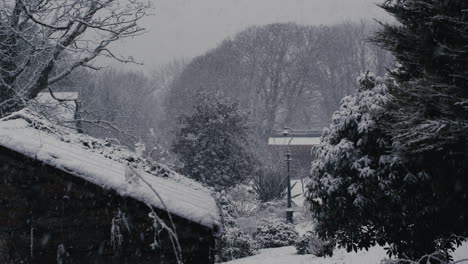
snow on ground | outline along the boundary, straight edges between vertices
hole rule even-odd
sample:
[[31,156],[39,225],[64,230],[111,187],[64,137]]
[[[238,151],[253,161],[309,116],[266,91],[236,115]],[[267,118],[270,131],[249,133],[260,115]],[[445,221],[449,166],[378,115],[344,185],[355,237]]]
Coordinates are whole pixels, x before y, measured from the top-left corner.
[[341,249],[336,250],[332,258],[317,257],[313,255],[297,255],[294,247],[290,246],[288,247],[264,249],[258,255],[232,261],[226,263],[233,264],[346,264],[379,264],[385,255],[385,251],[381,248],[376,247],[369,250],[369,252],[347,253],[345,250]]
[[[335,249],[334,256],[325,258],[312,255],[298,255],[295,248],[292,246],[289,247],[273,248],[264,249],[260,250],[259,254],[253,256],[226,262],[226,264],[380,264],[382,260],[386,258],[385,250],[381,247],[375,247],[371,248],[367,251],[352,252],[348,253],[345,249]],[[453,255],[455,261],[468,258],[468,241],[455,251]],[[305,221],[296,223],[296,230],[301,234],[302,234],[313,229],[313,222],[307,220]],[[302,186],[300,180],[293,180],[292,184],[297,183],[292,190],[292,195],[302,194]],[[293,199],[294,203],[298,206],[296,209],[298,211],[302,209],[304,200],[304,195],[300,195]],[[468,263],[468,260],[462,263]]]
[[[257,255],[228,262],[225,264],[379,264],[382,260],[386,258],[385,250],[381,247],[374,247],[369,249],[369,251],[362,251],[349,253],[342,249],[336,249],[333,256],[325,258],[312,255],[297,255],[294,247],[290,246],[289,247],[262,249]],[[468,258],[468,243],[466,243],[456,250],[453,255],[455,261]],[[468,263],[467,261],[462,263]]]
[[[455,251],[452,255],[454,259],[454,261],[458,261],[466,259],[468,259],[468,242],[466,242],[456,250]],[[468,260],[464,261],[460,263],[468,263]]]
[[290,185],[294,187],[291,189],[291,193],[292,197],[296,197],[293,200],[296,205],[302,208],[305,198],[303,194],[303,187],[305,190],[305,183],[304,181],[304,187],[302,182],[301,184],[301,180],[292,180]]
[[291,184],[292,184],[293,187],[291,191],[294,198],[293,197],[293,201],[297,206],[295,214],[294,212],[294,217],[296,225],[295,224],[296,229],[300,235],[302,235],[309,231],[313,230],[313,222],[312,220],[308,220],[308,217],[301,217],[300,214],[304,214],[303,210],[305,198],[303,194],[303,187],[305,191],[305,181],[304,183],[304,187],[300,180],[292,180]]
[[309,221],[300,222],[295,225],[296,231],[300,234],[298,235],[303,235],[309,231],[313,230],[314,225],[312,220],[307,220]]

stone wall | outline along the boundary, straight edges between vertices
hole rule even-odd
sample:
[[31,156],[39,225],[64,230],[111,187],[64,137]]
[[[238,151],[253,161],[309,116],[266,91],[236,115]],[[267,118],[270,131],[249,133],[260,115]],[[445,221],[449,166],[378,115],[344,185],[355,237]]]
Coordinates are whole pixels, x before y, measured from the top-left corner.
[[[0,263],[62,263],[66,264],[83,263],[99,264],[104,263],[177,263],[166,231],[159,230],[157,238],[158,247],[153,250],[150,246],[154,241],[155,231],[152,220],[149,216],[150,208],[146,205],[131,198],[121,197],[111,190],[107,190],[83,180],[4,148],[0,148]],[[210,247],[213,242],[211,230],[202,226],[173,215],[179,241],[181,246],[184,263],[210,263]],[[156,209],[157,215],[169,224],[167,213]],[[111,242],[111,230],[114,219],[114,243]],[[65,252],[58,249],[62,244]],[[116,216],[120,213],[120,218]]]

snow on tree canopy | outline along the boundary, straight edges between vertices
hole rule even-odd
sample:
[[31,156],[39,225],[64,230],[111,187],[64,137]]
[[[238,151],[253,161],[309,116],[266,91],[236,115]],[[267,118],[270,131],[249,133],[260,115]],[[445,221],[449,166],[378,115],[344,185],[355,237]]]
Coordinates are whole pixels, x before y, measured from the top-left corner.
[[[165,210],[173,214],[207,227],[217,232],[221,232],[221,216],[217,205],[209,189],[194,181],[178,174],[165,166],[155,162],[143,159],[125,147],[112,142],[77,133],[73,130],[52,124],[36,113],[28,109],[25,109],[0,119],[0,145],[29,157],[37,160],[102,187],[102,188],[115,190],[119,195],[130,197],[160,209]],[[163,202],[157,197],[148,185],[138,179],[139,177],[131,175],[133,171],[138,172],[142,179],[149,183],[159,194]]]
[[[339,110],[334,113],[330,127],[324,130],[320,144],[312,150],[316,158],[311,164],[311,179],[309,186],[311,199],[321,199],[325,196],[329,196],[340,193],[341,188],[346,188],[348,193],[355,198],[354,205],[359,207],[364,199],[360,192],[365,186],[366,178],[376,178],[376,169],[379,165],[379,160],[373,160],[368,154],[373,153],[371,149],[378,145],[388,144],[377,130],[378,118],[385,109],[383,106],[389,101],[388,89],[383,78],[377,77],[371,72],[361,75],[358,79],[359,88],[355,95],[343,97]],[[381,155],[380,159],[389,159],[387,155]],[[353,182],[355,176],[361,180]]]

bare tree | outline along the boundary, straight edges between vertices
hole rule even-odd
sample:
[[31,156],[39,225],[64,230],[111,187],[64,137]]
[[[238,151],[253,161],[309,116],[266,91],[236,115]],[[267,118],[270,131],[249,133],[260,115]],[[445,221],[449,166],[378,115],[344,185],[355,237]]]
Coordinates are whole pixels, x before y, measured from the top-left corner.
[[240,98],[243,85],[242,75],[240,72],[245,70],[240,67],[238,53],[233,47],[231,40],[224,40],[219,47],[201,56],[196,57],[190,61],[176,77],[165,95],[163,104],[164,108],[164,128],[166,129],[167,141],[172,141],[175,132],[176,120],[179,115],[188,113],[193,110],[193,106],[195,95],[198,91],[204,91],[210,94],[219,95],[225,97],[231,97],[238,98],[241,108],[245,108],[245,100]]
[[80,67],[87,67],[93,69],[99,69],[91,63],[97,56],[104,56],[123,62],[135,62],[131,57],[127,58],[116,55],[110,48],[111,44],[118,40],[143,33],[144,29],[139,26],[138,22],[145,16],[150,4],[148,0],[128,0],[124,1],[106,0],[7,0],[0,2],[0,117],[24,106],[26,102],[50,85],[58,82]]
[[[306,26],[289,23],[273,24],[262,26],[253,26],[224,41],[216,48],[199,57],[193,59],[171,85],[165,105],[167,121],[173,119],[179,114],[191,111],[195,91],[201,90],[236,98],[240,103],[240,108],[249,112],[259,139],[264,140],[269,136],[271,130],[289,126],[301,129],[321,128],[329,122],[331,116],[338,106],[341,99],[356,89],[356,78],[363,72],[370,70],[383,72],[391,63],[392,59],[390,55],[369,43],[367,39],[375,28],[374,24],[364,21],[357,23],[348,22],[332,26]],[[173,126],[168,122],[169,129]]]
[[313,93],[309,91],[315,87],[311,83],[311,78],[313,74],[313,62],[320,48],[317,44],[316,27],[301,26],[294,24],[270,24],[272,25],[250,27],[232,38],[224,41],[215,49],[201,56],[195,58],[189,63],[180,76],[172,85],[166,104],[166,109],[170,118],[191,110],[192,96],[197,90],[204,90],[213,93],[235,98],[239,100],[241,108],[250,112],[252,120],[255,124],[257,134],[264,139],[278,122],[289,122],[295,119],[296,108],[292,105],[311,97]]
[[279,122],[278,118],[282,111],[285,116],[282,121],[287,123],[292,122],[294,111],[294,104],[302,97],[307,89],[313,88],[311,84],[312,68],[313,62],[320,50],[318,43],[316,28],[296,25],[288,22],[288,24],[273,24],[261,27],[253,27],[241,33],[235,37],[235,43],[239,43],[238,48],[244,59],[243,64],[252,71],[248,80],[251,91],[251,107],[256,117],[265,121],[265,125],[260,128],[259,135],[263,138],[267,138],[275,124]]
[[323,27],[323,33],[321,37],[322,46],[326,47],[321,53],[317,65],[318,75],[316,75],[315,82],[320,89],[321,97],[321,108],[323,112],[323,116],[325,122],[329,122],[331,116],[338,106],[343,97],[352,93],[357,87],[356,79],[360,74],[369,70],[383,75],[387,67],[391,67],[394,60],[390,53],[369,42],[369,39],[377,29],[377,24],[364,20],[357,23],[353,22],[346,22],[333,26]]
[[[78,120],[84,133],[101,138],[105,138],[116,141],[131,148],[136,147],[136,143],[143,143],[145,147],[144,155],[147,155],[158,161],[163,160],[166,165],[172,166],[175,161],[167,148],[165,124],[162,113],[162,103],[165,97],[165,90],[158,76],[164,72],[169,71],[168,66],[161,66],[155,73],[148,76],[142,72],[122,69],[108,68],[98,71],[94,71],[83,68],[75,71],[57,85],[51,86],[57,91],[78,91],[80,108],[78,114]],[[167,73],[164,78],[171,79],[171,74]],[[178,63],[170,63],[171,67]],[[64,125],[73,125],[68,122]]]
[[151,73],[151,81],[154,87],[154,90],[161,94],[161,96],[169,90],[174,81],[178,78],[185,68],[189,61],[185,59],[175,59],[166,64],[160,65],[154,68]]
[[62,89],[76,91],[80,93],[80,120],[86,133],[103,138],[113,138],[118,139],[120,143],[130,146],[141,140],[146,142],[150,137],[150,128],[156,126],[156,116],[154,115],[153,108],[156,102],[153,89],[148,79],[143,73],[112,69],[112,68],[95,72],[87,70],[79,70],[70,75],[70,82],[65,86],[59,87]]
[[170,96],[170,91],[174,84],[175,80],[179,79],[181,75],[188,63],[188,60],[184,59],[176,59],[168,63],[155,67],[150,74],[150,83],[153,91],[153,95],[155,99],[154,103],[151,107],[154,114],[154,127],[158,136],[154,140],[160,145],[164,147],[169,147],[169,140],[166,139],[174,137],[172,131],[165,129],[168,126],[175,126],[176,122],[175,118],[173,116],[165,114],[165,110],[172,107],[166,107],[168,102],[177,104],[178,102],[177,96],[173,97]]

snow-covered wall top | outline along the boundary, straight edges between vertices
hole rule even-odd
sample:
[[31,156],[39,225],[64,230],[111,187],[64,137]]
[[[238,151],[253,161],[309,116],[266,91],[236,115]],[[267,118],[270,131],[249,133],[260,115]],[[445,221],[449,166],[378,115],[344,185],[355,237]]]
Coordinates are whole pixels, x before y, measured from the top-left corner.
[[[77,133],[72,130],[52,124],[37,114],[29,110],[25,109],[4,118],[0,119],[0,145],[35,159],[100,186],[103,188],[115,190],[119,195],[131,197],[140,201],[215,230],[221,231],[221,219],[219,209],[209,189],[194,181],[176,173],[165,166],[139,157],[127,148],[107,140],[103,140]],[[156,190],[157,196],[152,189]]]

